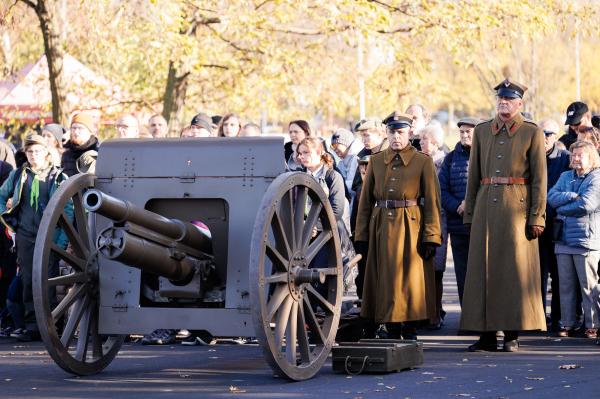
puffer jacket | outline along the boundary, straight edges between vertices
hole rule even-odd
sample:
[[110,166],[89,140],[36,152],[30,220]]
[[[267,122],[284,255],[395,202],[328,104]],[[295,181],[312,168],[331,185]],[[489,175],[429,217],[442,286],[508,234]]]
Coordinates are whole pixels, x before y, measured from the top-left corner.
[[548,194],[548,203],[556,210],[557,218],[564,220],[561,236],[560,243],[569,246],[583,248],[591,250],[600,250],[600,169],[595,169],[584,176],[578,176],[575,171],[570,170],[562,173],[558,181]]
[[463,218],[456,211],[460,204],[465,199],[469,161],[469,153],[459,142],[455,147],[445,158],[438,173],[441,192],[442,207],[446,212],[447,227],[450,234],[469,234],[463,223]]

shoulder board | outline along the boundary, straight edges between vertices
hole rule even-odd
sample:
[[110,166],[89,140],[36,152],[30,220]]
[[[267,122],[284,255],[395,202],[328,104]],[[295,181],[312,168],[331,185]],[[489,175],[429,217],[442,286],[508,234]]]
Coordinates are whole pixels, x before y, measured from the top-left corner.
[[482,120],[475,126],[477,126],[487,123],[491,123],[494,119],[495,118],[492,118],[488,119]]
[[538,125],[533,121],[528,119],[524,119],[524,122],[532,125],[537,127]]
[[417,149],[417,153],[418,153],[422,154],[431,158],[431,155],[428,154],[422,151],[418,150]]

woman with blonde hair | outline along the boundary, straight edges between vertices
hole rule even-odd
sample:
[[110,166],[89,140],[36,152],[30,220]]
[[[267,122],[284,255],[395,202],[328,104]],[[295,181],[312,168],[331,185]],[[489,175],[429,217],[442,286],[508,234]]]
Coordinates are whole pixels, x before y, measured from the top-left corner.
[[562,173],[558,181],[548,194],[548,204],[556,209],[557,217],[554,223],[553,237],[556,242],[555,249],[558,266],[562,323],[565,329],[558,334],[562,336],[569,336],[574,328],[577,280],[581,289],[583,311],[585,320],[585,337],[590,338],[597,338],[597,330],[600,325],[600,302],[598,280],[598,263],[600,259],[600,157],[592,142],[578,140],[570,146],[570,165],[572,169]]

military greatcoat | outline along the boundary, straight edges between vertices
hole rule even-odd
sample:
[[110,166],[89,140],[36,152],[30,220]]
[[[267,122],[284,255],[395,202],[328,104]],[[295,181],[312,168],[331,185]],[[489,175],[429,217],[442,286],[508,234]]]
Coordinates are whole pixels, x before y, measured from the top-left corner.
[[[369,247],[365,276],[361,316],[379,323],[429,319],[435,315],[435,288],[433,264],[431,260],[425,262],[417,251],[417,246],[425,241],[439,246],[441,242],[439,185],[432,159],[411,146],[408,146],[398,153],[389,148],[371,157],[361,194],[355,234],[355,241],[368,241]],[[376,206],[377,200],[418,200],[419,205],[400,208],[388,208]]]
[[[471,149],[464,217],[464,223],[471,223],[470,245],[461,320],[461,329],[476,331],[519,330],[546,330],[545,313],[542,306],[538,246],[537,240],[527,240],[526,225],[545,225],[546,190],[547,178],[543,131],[533,123],[525,120],[519,113],[513,120],[504,123],[497,117],[476,126]],[[483,178],[507,177],[527,179],[521,184],[484,184]]]

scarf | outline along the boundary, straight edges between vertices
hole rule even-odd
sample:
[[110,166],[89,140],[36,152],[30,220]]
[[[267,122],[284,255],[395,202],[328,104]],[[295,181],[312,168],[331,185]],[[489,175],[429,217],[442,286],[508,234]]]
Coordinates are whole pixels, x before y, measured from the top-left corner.
[[39,186],[41,178],[44,182],[49,173],[52,166],[51,164],[47,164],[40,170],[35,170],[30,167],[29,168],[32,172],[34,177],[33,178],[30,189],[30,193],[29,204],[37,213],[39,204]]

